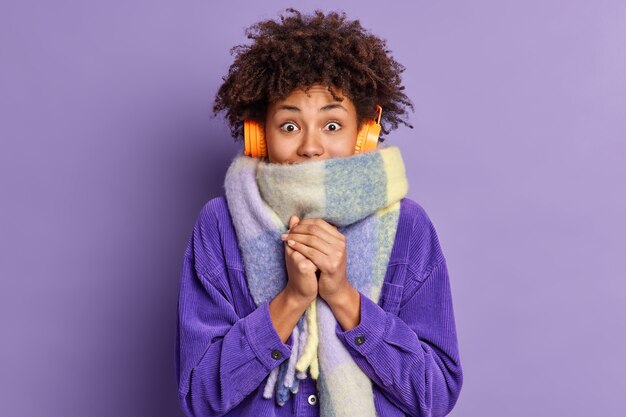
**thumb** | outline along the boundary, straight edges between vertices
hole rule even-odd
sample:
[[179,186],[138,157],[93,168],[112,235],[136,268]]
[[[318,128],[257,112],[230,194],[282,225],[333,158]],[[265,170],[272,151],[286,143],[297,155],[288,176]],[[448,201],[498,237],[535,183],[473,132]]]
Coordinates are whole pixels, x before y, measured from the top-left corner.
[[291,228],[296,225],[299,221],[299,220],[298,216],[292,215],[289,220],[289,228]]

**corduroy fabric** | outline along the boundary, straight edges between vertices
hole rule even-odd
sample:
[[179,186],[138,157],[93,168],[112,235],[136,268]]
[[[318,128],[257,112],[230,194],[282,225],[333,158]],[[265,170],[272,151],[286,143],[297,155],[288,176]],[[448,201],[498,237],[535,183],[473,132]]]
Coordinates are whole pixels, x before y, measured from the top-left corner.
[[[248,285],[257,306],[275,297],[286,286],[285,247],[279,236],[287,230],[289,217],[294,214],[301,218],[320,218],[336,226],[346,238],[347,258],[347,280],[357,290],[377,303],[394,240],[399,216],[399,201],[407,194],[408,186],[401,151],[397,146],[380,146],[376,151],[292,165],[266,162],[240,154],[235,157],[227,171],[224,184],[229,210],[233,219],[239,245],[242,252]],[[268,399],[274,397],[278,405],[284,405],[291,394],[297,392],[299,380],[307,377],[307,367],[312,378],[317,380],[321,413],[327,417],[376,417],[371,381],[356,364],[335,333],[336,323],[332,310],[319,296],[305,312],[308,330],[295,328],[292,335],[295,344],[301,330],[305,335],[305,346],[303,351],[294,348],[288,361],[272,371],[263,395]]]
[[[179,293],[176,356],[176,367],[181,407],[187,416],[319,416],[319,404],[309,404],[308,397],[318,394],[313,380],[302,380],[298,391],[282,408],[263,398],[263,389],[272,370],[290,357],[293,341],[291,337],[284,345],[272,325],[267,301],[257,307],[247,287],[243,263],[232,221],[224,196],[219,196],[206,203],[199,215],[188,243],[183,261]],[[358,365],[372,381],[376,411],[379,416],[445,416],[454,406],[460,393],[463,377],[460,363],[450,287],[446,263],[434,228],[422,206],[405,197],[400,204],[400,215],[397,232],[378,304],[361,294],[361,323],[345,333],[337,326],[336,333]],[[362,345],[354,342],[359,335],[366,340]],[[281,352],[281,358],[275,359],[271,354],[275,351]]]

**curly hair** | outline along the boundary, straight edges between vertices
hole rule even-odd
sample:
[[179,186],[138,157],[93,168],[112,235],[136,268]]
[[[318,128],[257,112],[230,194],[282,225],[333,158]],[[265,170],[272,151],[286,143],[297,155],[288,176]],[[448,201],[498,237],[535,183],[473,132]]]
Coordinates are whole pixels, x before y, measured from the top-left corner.
[[236,56],[216,95],[213,111],[214,115],[224,110],[234,139],[243,139],[243,119],[250,119],[264,125],[266,112],[269,104],[284,99],[296,89],[303,89],[306,93],[312,84],[321,84],[327,86],[334,99],[341,101],[333,89],[339,89],[354,102],[357,115],[357,124],[360,129],[363,120],[376,118],[376,105],[380,104],[383,109],[381,120],[381,136],[397,128],[400,123],[413,128],[403,117],[407,115],[406,108],[414,109],[412,103],[403,91],[400,74],[406,69],[390,55],[385,41],[365,30],[358,20],[347,22],[345,13],[330,12],[326,15],[318,9],[312,15],[303,15],[295,8],[286,8],[291,16],[280,16],[280,21],[266,20],[254,24],[245,30],[246,37],[254,40],[252,45],[237,45],[230,49],[230,54]]

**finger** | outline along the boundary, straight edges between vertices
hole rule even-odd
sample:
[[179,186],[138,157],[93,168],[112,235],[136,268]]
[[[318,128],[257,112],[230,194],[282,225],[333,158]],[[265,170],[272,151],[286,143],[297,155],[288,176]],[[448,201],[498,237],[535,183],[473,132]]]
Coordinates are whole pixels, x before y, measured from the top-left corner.
[[313,262],[305,256],[296,250],[292,248],[288,245],[286,245],[286,256],[293,259],[292,260],[293,262],[298,263],[302,261],[303,260],[305,260],[313,264]]
[[317,235],[325,240],[329,243],[334,243],[339,241],[346,242],[346,237],[339,230],[338,228],[322,219],[316,218],[309,219],[302,219],[297,225],[299,234],[302,230],[306,230],[306,233]]
[[298,224],[299,220],[298,216],[292,215],[289,220],[289,227],[290,229],[297,224]]
[[289,244],[290,241],[294,241],[307,246],[311,248],[315,249],[327,256],[336,251],[335,246],[329,243],[323,239],[318,236],[310,234],[306,234],[296,233],[291,232],[280,236],[282,237],[280,238],[285,241]]
[[[318,225],[311,223],[304,224],[300,223],[293,227],[281,236],[281,240],[289,239],[297,234],[305,236],[310,236],[317,237],[327,245],[336,245],[341,242],[345,242],[345,237],[339,233],[339,236],[332,235]],[[299,240],[312,246],[317,246],[311,241],[304,241],[300,238]],[[322,246],[317,248],[321,250]]]
[[286,240],[284,241],[285,245],[286,255],[293,258],[296,261],[298,261],[305,257],[304,256],[289,245],[287,241]]
[[325,259],[327,259],[327,255],[324,253],[316,249],[294,240],[288,240],[287,245],[291,248],[295,250],[307,258],[314,263],[318,267],[323,264]]
[[297,225],[314,225],[318,228],[322,230],[326,233],[325,236],[330,236],[334,238],[334,239],[345,240],[345,236],[340,232],[336,226],[332,225],[324,220],[320,218],[307,218],[299,221]]

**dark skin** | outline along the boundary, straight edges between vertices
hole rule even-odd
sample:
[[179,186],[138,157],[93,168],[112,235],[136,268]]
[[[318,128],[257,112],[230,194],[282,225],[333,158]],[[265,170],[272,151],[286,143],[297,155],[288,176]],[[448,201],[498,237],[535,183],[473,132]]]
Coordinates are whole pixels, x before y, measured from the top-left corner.
[[[282,341],[286,342],[299,318],[318,295],[326,301],[343,330],[350,330],[360,323],[360,294],[350,283],[347,278],[346,238],[334,225],[319,218],[300,219],[293,215],[289,222],[289,230],[281,237],[285,243],[285,256],[288,278],[287,286],[268,304],[272,321]],[[265,123],[265,131],[269,162],[290,164],[342,156],[354,155],[357,135],[357,119],[356,108],[346,95],[341,102],[335,101],[325,86],[316,85],[306,94],[298,89],[288,97],[269,106]],[[340,107],[331,107],[339,102]],[[319,279],[315,274],[319,268]]]
[[[300,219],[293,215],[290,220],[290,229],[282,238],[286,243],[286,260],[289,279],[287,286],[270,302],[269,307],[273,323],[282,341],[286,342],[297,322],[308,306],[318,295],[326,301],[343,330],[350,330],[360,323],[360,293],[347,281],[346,268],[346,251],[345,236],[338,231],[336,227],[319,218]],[[316,274],[318,267],[320,271],[318,280]]]
[[294,226],[280,238],[287,242],[289,248],[298,252],[312,262],[320,271],[318,283],[318,295],[326,301],[333,311],[337,320],[344,330],[354,328],[359,322],[359,306],[360,296],[357,290],[353,288],[347,279],[346,268],[347,270],[346,241],[345,236],[334,226],[319,218],[312,218],[299,220],[297,216],[293,216]]

